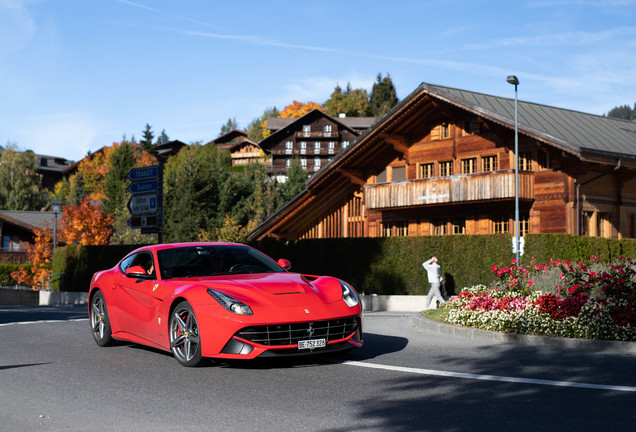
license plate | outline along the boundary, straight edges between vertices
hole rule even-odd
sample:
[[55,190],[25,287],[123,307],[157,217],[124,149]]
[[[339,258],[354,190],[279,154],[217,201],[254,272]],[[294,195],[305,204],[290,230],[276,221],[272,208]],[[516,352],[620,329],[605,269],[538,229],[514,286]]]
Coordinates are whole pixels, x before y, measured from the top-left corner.
[[305,340],[301,341],[298,342],[298,349],[301,350],[308,349],[321,348],[326,347],[326,339],[322,338],[324,339]]

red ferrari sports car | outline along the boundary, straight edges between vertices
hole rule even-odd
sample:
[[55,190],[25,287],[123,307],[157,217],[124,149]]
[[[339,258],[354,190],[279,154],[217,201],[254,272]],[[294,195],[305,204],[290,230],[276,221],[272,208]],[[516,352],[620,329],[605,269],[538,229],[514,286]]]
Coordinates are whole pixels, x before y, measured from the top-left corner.
[[277,262],[248,245],[229,243],[182,243],[156,245],[140,248],[127,255],[114,268],[95,273],[91,281],[89,296],[89,316],[93,337],[98,345],[105,346],[116,340],[130,341],[172,352],[175,358],[184,366],[196,366],[205,358],[246,359],[267,356],[334,352],[362,346],[361,304],[355,290],[344,281],[328,276],[313,276],[289,272],[291,262],[282,259]]

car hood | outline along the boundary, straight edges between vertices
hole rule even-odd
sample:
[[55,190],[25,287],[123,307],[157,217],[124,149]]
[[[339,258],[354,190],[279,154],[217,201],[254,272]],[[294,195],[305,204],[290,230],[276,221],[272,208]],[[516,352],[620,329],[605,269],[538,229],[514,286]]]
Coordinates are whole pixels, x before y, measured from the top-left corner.
[[266,273],[264,274],[227,275],[200,278],[192,278],[170,281],[173,283],[204,286],[224,293],[249,304],[261,304],[265,306],[295,306],[311,304],[324,304],[342,301],[342,289],[338,278],[326,276],[319,277],[303,275],[294,273]]

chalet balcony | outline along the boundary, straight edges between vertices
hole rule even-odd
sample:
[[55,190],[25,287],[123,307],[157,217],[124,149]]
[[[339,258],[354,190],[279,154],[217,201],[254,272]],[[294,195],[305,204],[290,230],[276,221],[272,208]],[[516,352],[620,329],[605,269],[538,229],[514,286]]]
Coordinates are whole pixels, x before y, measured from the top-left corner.
[[297,139],[304,139],[327,138],[339,138],[339,131],[324,132],[326,131],[296,131],[295,135]]
[[[484,172],[404,181],[395,183],[386,183],[364,186],[367,209],[395,208],[439,204],[508,199],[515,199],[515,179],[514,170],[498,170],[500,171]],[[519,172],[519,199],[534,199],[534,176],[532,172]]]

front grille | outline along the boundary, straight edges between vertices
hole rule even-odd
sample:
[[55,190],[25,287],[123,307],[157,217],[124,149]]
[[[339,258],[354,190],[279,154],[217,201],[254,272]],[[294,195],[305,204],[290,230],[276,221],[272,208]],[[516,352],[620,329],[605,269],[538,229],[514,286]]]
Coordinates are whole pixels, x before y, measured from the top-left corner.
[[325,338],[327,342],[346,338],[356,331],[359,325],[356,317],[332,320],[287,324],[282,324],[255,326],[245,328],[236,333],[236,336],[254,343],[271,346],[296,345],[298,341],[312,339],[320,339]]

